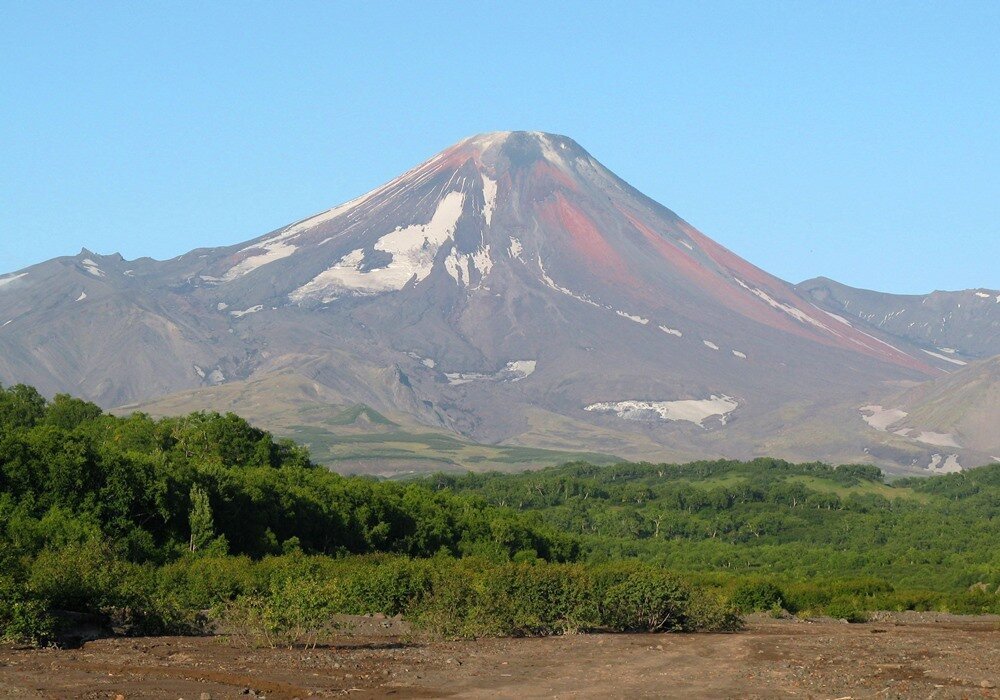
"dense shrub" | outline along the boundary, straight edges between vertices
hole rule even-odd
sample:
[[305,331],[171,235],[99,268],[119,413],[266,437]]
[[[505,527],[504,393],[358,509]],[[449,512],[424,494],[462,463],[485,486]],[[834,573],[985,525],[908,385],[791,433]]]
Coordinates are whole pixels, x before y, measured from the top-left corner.
[[742,613],[758,612],[786,608],[785,596],[781,589],[770,581],[750,580],[736,586],[730,598],[731,603]]
[[48,602],[41,598],[28,594],[22,587],[18,586],[9,578],[0,575],[0,642],[37,645],[52,637],[54,630],[54,621],[48,611]]

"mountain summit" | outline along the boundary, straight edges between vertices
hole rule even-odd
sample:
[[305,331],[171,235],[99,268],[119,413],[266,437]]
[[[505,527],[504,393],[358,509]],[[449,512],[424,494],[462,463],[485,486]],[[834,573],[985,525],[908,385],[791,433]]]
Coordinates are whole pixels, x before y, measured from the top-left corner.
[[[0,380],[32,382],[48,393],[73,390],[108,406],[170,399],[170,407],[255,408],[258,421],[279,430],[360,403],[405,424],[441,430],[480,442],[595,450],[623,456],[664,459],[767,453],[806,459],[870,459],[857,409],[881,382],[916,382],[940,375],[949,365],[913,338],[887,333],[824,307],[822,301],[742,260],[613,174],[570,138],[537,132],[494,132],[465,139],[390,182],[351,201],[235,247],[200,249],[165,263],[90,254],[60,258],[0,279]],[[924,461],[919,446],[885,447],[878,459],[908,466]],[[279,383],[288,401],[269,411]],[[825,420],[843,429],[819,429]]]

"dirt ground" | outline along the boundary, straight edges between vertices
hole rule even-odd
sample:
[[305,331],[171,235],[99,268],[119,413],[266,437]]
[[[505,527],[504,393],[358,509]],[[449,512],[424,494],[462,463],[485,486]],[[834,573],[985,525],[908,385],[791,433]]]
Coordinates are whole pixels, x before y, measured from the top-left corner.
[[114,638],[91,641],[78,648],[34,650],[0,649],[0,697],[57,698],[160,698],[194,700],[233,698],[379,697],[534,698],[598,697],[759,698],[1000,698],[1000,618],[894,613],[872,623],[857,625],[828,620],[811,621],[750,618],[747,631],[731,634],[593,634],[531,639],[494,639],[454,642],[425,640],[410,634],[402,621],[369,619],[315,650],[253,649],[223,637]]

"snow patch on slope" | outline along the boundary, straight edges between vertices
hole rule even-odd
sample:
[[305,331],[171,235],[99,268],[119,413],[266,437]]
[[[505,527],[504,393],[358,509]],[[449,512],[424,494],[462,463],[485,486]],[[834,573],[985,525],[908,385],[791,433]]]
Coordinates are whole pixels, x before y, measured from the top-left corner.
[[516,360],[506,363],[504,368],[492,374],[464,372],[454,372],[444,373],[449,385],[455,386],[469,383],[480,380],[487,380],[498,382],[514,383],[525,379],[535,372],[537,365],[536,360]]
[[750,286],[736,277],[732,278],[743,288],[749,291],[770,306],[787,314],[802,323],[811,325],[839,337],[840,334],[821,322],[796,307],[789,304],[777,301],[766,292],[758,288]]
[[482,177],[483,184],[484,206],[482,212],[487,226],[491,226],[492,217],[496,205],[497,189],[497,182],[484,174]]
[[86,299],[88,297],[87,296],[86,292],[81,292],[81,293],[78,298],[75,299],[76,302],[82,301]]
[[594,307],[603,308],[600,304],[584,296],[576,294],[570,290],[555,283],[545,270],[540,254],[538,260],[543,283],[550,288],[554,290],[569,296]]
[[668,327],[669,326],[659,325],[658,328],[665,333],[678,337],[682,337],[683,333],[680,330]]
[[720,349],[718,345],[713,342],[709,340],[702,340],[703,344],[707,347],[713,350],[718,350]]
[[106,276],[105,272],[101,270],[97,263],[88,258],[82,260],[81,264],[88,273],[96,277],[102,278]]
[[16,275],[0,278],[0,287],[2,287],[17,280],[27,276],[28,273],[21,273]]
[[231,316],[239,318],[251,314],[256,313],[264,309],[263,305],[256,305],[245,310],[239,311],[231,311],[230,314]]
[[967,362],[961,360],[924,349],[923,348],[922,352],[939,359],[957,365],[964,366],[968,364]]
[[288,297],[293,301],[299,302],[312,298],[320,298],[325,304],[345,294],[368,295],[401,290],[412,278],[417,282],[424,280],[432,271],[435,257],[442,245],[452,238],[463,209],[465,193],[456,191],[451,192],[441,199],[429,223],[413,225],[397,229],[381,237],[374,245],[375,250],[392,254],[388,266],[367,270],[361,269],[365,253],[361,248],[350,252],[305,285],[293,291]]
[[961,472],[963,469],[958,460],[958,454],[953,454],[949,455],[942,461],[942,455],[938,454],[933,454],[931,460],[927,466],[927,469],[936,473],[954,473]]
[[517,259],[521,259],[521,254],[523,251],[523,247],[519,239],[512,237],[510,239],[510,244],[508,249],[510,257]]
[[[349,212],[357,208],[394,183],[394,180],[359,197],[291,225],[270,238],[242,249],[239,254],[255,251],[260,251],[249,256],[228,270],[223,276],[222,281],[231,281],[270,263],[291,256],[299,247],[289,241],[304,232]],[[328,238],[323,243],[332,240]]]
[[620,310],[616,310],[616,314],[620,316],[642,325],[646,325],[649,323],[649,319],[636,315],[630,314],[626,312]]
[[891,426],[909,415],[908,413],[899,409],[885,409],[880,405],[868,405],[860,408],[861,413],[864,420],[869,426],[877,430],[885,432]]
[[644,420],[657,419],[669,421],[684,421],[693,423],[702,427],[705,420],[714,416],[719,416],[720,421],[724,426],[730,413],[738,407],[738,402],[733,398],[726,395],[713,395],[706,399],[666,401],[629,400],[614,402],[600,402],[584,407],[586,411],[613,413],[624,420]]

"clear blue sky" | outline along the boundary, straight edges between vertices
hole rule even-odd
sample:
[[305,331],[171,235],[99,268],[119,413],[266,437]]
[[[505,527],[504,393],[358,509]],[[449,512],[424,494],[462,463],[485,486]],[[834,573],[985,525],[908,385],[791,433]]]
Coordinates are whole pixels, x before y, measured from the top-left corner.
[[451,3],[5,2],[0,32],[0,272],[89,248],[97,252],[169,258],[195,247],[237,243],[360,194],[467,135],[488,130],[533,129],[570,135],[619,175],[740,255],[792,282],[822,274],[853,285],[901,293],[1000,285],[1000,2],[730,2],[578,3],[499,2]]

